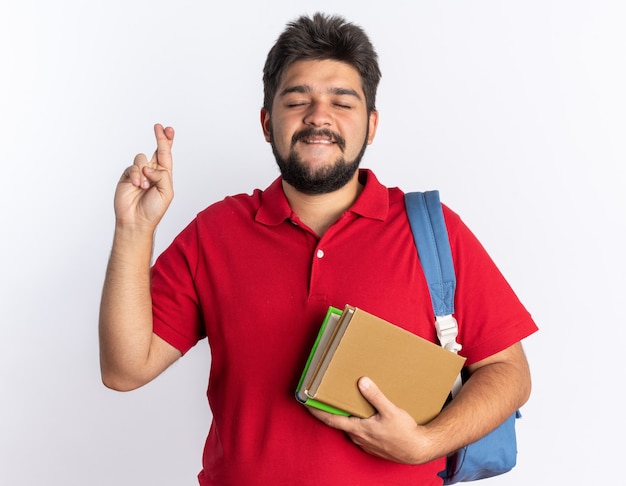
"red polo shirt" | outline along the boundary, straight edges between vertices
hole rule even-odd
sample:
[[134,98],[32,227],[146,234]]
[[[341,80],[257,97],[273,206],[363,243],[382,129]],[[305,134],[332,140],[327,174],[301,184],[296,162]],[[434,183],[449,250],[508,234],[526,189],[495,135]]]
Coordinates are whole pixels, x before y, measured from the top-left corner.
[[[205,446],[200,485],[280,485],[284,484],[369,485],[442,484],[436,473],[444,468],[444,459],[420,466],[402,465],[369,456],[350,442],[343,433],[326,426],[310,415],[294,398],[295,387],[328,305],[342,308],[348,302],[435,342],[434,316],[405,211],[403,193],[399,189],[383,187],[369,170],[361,170],[360,177],[365,186],[357,201],[320,238],[294,215],[283,193],[280,178],[264,191],[230,197],[202,211],[156,261],[152,274],[154,332],[184,353],[207,335],[212,357],[208,397],[214,420]],[[482,247],[456,214],[444,208],[457,275],[456,312],[464,354],[469,365],[502,350],[534,332],[537,327]]]

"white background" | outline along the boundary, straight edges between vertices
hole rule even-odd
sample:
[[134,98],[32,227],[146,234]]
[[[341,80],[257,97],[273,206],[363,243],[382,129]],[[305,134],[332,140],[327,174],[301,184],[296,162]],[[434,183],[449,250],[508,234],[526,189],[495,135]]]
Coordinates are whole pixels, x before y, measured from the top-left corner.
[[381,119],[378,136],[363,161],[385,184],[409,190],[441,189],[443,200],[461,215],[486,246],[542,330],[524,342],[534,377],[534,392],[518,424],[519,466],[507,476],[484,482],[502,485],[555,484],[579,485],[620,484],[624,419],[619,394],[623,381],[626,178],[626,8],[621,0],[463,1],[230,1],[58,1],[0,0],[0,485],[194,485],[210,417],[204,394],[210,357],[204,341],[156,381],[128,395],[109,391],[100,384],[97,337],[99,297],[113,230],[112,196],[118,177],[137,152],[153,152],[152,125],[157,122],[175,126],[175,200],[156,237],[158,253],[200,209],[228,194],[266,187],[279,173],[258,124],[262,95],[261,72],[266,54],[286,22],[303,13],[339,13],[366,28],[379,52],[383,74],[378,103]]

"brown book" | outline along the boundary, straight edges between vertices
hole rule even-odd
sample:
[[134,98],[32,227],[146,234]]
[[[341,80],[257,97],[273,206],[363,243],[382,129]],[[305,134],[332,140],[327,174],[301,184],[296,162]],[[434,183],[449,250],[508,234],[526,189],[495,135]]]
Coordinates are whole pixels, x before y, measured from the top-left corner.
[[313,348],[297,389],[296,396],[303,403],[332,412],[364,418],[372,416],[375,411],[358,390],[357,381],[362,376],[369,376],[393,403],[407,411],[418,424],[424,424],[436,417],[443,407],[452,386],[465,361],[462,357],[363,310],[347,305],[342,313],[331,307]]

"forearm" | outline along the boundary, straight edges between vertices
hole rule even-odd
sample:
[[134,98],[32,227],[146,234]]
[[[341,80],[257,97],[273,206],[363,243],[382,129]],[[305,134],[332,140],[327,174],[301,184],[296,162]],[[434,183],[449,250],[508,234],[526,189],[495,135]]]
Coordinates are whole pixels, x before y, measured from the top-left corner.
[[458,395],[441,413],[438,417],[425,426],[426,435],[422,436],[428,441],[428,447],[420,451],[429,450],[433,459],[446,455],[482,437],[498,426],[527,401],[530,394],[531,384],[529,369],[520,343],[503,352],[502,360],[497,356],[472,370],[471,378],[467,381]]
[[100,357],[102,378],[105,385],[117,389],[131,389],[153,378],[146,376],[150,354],[151,342],[153,337],[152,306],[150,291],[150,267],[153,248],[153,231],[117,225],[110,258],[106,273],[101,302],[99,327],[100,341]]

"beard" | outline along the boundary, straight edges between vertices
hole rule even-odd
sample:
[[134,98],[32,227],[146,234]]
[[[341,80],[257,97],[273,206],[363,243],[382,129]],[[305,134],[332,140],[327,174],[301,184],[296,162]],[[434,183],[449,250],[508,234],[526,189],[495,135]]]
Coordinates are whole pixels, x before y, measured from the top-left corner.
[[289,154],[286,158],[279,154],[274,142],[273,132],[270,128],[270,143],[283,180],[300,192],[311,195],[317,195],[333,192],[343,187],[351,180],[358,168],[367,146],[367,134],[370,130],[366,130],[366,137],[360,151],[353,161],[348,161],[342,156],[338,157],[333,164],[315,169],[309,168],[295,151],[295,146],[298,141],[305,140],[312,137],[321,136],[330,137],[344,153],[346,144],[345,140],[338,134],[326,129],[318,130],[311,128],[295,133],[292,138]]

